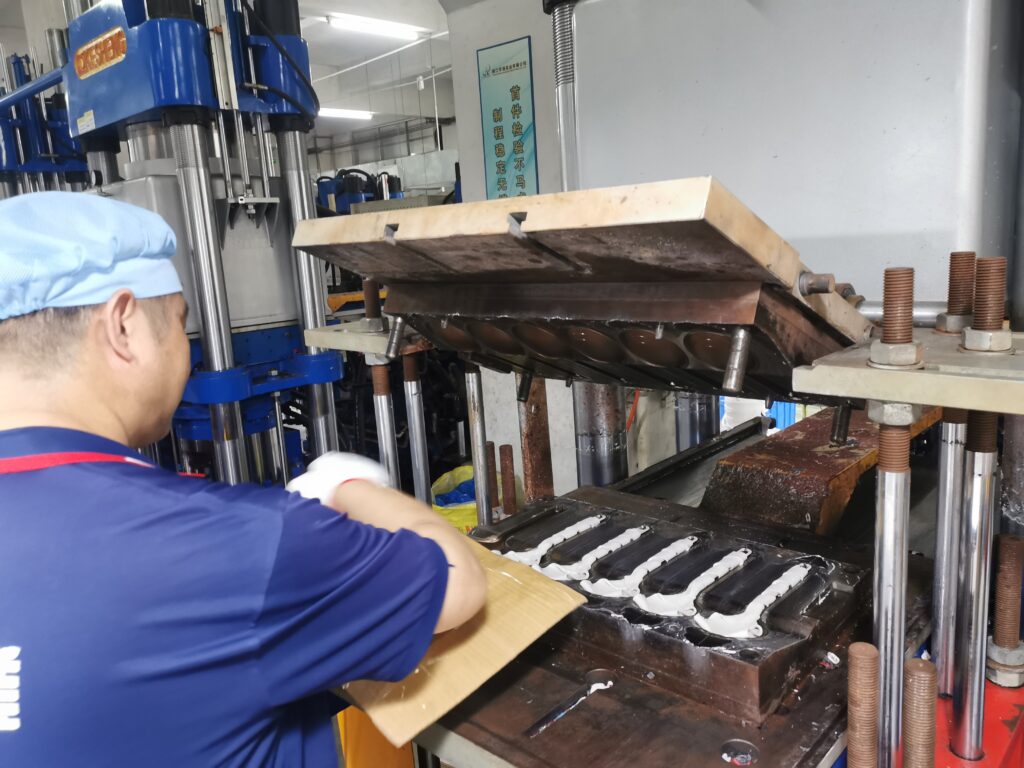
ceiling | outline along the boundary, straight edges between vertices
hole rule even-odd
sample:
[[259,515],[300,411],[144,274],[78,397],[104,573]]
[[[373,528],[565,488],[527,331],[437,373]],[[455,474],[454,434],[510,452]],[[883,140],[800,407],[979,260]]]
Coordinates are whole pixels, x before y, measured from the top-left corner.
[[[450,46],[448,42],[446,15],[438,0],[300,0],[300,10],[303,17],[303,35],[309,43],[314,82],[323,106],[367,110],[375,113],[372,121],[320,119],[316,132],[319,137],[342,139],[354,131],[411,118],[434,117],[434,74],[436,78],[438,114],[442,117],[453,116]],[[349,32],[332,27],[326,22],[330,13],[347,13],[409,24],[423,28],[421,41],[413,45],[406,41]],[[422,90],[417,80],[424,77]]]

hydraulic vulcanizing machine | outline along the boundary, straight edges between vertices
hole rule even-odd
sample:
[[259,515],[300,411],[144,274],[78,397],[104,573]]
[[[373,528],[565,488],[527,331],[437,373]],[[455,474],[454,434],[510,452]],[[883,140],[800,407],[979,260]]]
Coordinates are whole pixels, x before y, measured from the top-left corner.
[[[176,262],[192,312],[188,329],[193,338],[193,373],[175,420],[171,446],[177,468],[230,482],[282,482],[309,459],[338,448],[334,383],[343,375],[340,355],[303,344],[302,330],[324,326],[327,308],[323,266],[289,244],[295,222],[316,216],[313,188],[307,167],[306,137],[319,107],[309,76],[309,57],[295,0],[124,0],[99,4],[69,21],[67,64],[0,99],[0,114],[58,85],[67,101],[68,142],[80,142],[88,160],[92,190],[159,212],[179,234]],[[129,161],[119,168],[117,155],[126,141]]]
[[[1024,411],[1024,365],[1013,351],[1024,339],[1004,328],[1005,259],[980,259],[952,269],[951,285],[974,300],[974,316],[952,304],[939,329],[913,329],[913,269],[887,269],[883,328],[876,328],[855,308],[856,292],[803,265],[797,252],[713,178],[693,178],[446,207],[375,212],[302,223],[294,243],[322,259],[388,285],[390,316],[466,362],[467,390],[473,391],[480,367],[523,376],[668,391],[778,399],[835,406],[765,438],[760,420],[746,423],[606,488],[583,487],[562,497],[528,493],[526,508],[507,516],[490,483],[479,483],[477,541],[578,590],[588,601],[416,741],[455,768],[533,768],[752,765],[823,768],[841,764],[848,743],[851,765],[1020,766],[1024,748],[1020,541],[1002,539],[992,637],[988,618],[998,414]],[[483,403],[469,397],[473,456],[481,478],[487,471]],[[930,639],[935,666],[914,658]],[[329,344],[331,330],[308,335]],[[935,552],[934,563],[910,550]]]

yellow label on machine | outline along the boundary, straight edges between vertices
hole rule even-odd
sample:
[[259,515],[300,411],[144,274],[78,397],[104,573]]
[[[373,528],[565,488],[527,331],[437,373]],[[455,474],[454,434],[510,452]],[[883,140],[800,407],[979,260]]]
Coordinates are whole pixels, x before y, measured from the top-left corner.
[[101,35],[80,48],[76,52],[74,62],[76,75],[83,80],[121,62],[126,58],[127,50],[127,38],[124,29],[119,27]]

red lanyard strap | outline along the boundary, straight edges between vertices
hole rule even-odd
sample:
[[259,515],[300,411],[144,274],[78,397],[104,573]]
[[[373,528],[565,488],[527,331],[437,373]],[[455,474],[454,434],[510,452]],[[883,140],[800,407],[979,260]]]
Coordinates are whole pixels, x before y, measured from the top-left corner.
[[28,472],[55,467],[91,463],[122,463],[151,468],[153,466],[144,460],[122,455],[91,452],[59,452],[54,453],[22,456],[4,459],[0,459],[0,475],[12,474]]

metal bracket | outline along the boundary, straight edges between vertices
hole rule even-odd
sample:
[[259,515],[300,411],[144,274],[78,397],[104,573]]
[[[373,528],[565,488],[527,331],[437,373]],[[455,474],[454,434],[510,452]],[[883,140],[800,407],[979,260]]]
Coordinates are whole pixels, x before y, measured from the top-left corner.
[[272,197],[241,196],[215,200],[214,205],[217,217],[217,223],[221,241],[221,246],[224,247],[228,230],[234,228],[243,209],[253,220],[258,228],[265,224],[268,237],[273,246],[273,234],[276,229],[280,210],[280,199]]

